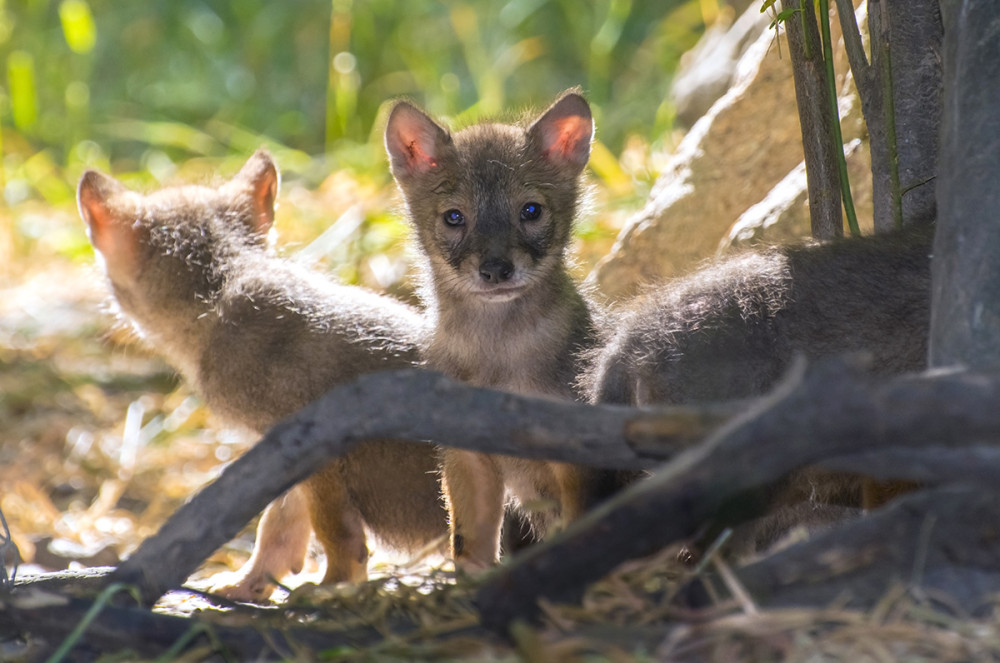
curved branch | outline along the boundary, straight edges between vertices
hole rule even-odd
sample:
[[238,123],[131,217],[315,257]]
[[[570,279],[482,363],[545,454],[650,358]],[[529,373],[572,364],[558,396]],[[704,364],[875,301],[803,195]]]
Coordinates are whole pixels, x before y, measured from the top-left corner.
[[[959,373],[913,376],[878,382],[838,361],[812,368],[800,385],[788,384],[768,402],[726,425],[702,444],[679,457],[650,479],[636,484],[577,520],[563,532],[519,555],[493,573],[476,594],[484,626],[503,632],[513,619],[527,619],[538,613],[537,600],[571,601],[578,598],[587,583],[598,580],[622,562],[656,552],[666,545],[691,536],[726,506],[739,506],[738,517],[745,519],[759,514],[745,500],[798,468],[831,458],[883,448],[970,447],[1000,434],[1000,413],[994,405],[1000,400],[1000,376]],[[901,467],[897,478],[909,478]]]
[[109,581],[139,585],[144,602],[152,604],[169,589],[178,587],[215,549],[232,538],[272,500],[363,440],[393,439],[424,443],[430,440],[455,447],[528,458],[541,458],[609,468],[643,468],[665,460],[704,436],[732,414],[734,409],[721,406],[695,412],[691,407],[644,411],[614,406],[593,407],[577,403],[527,397],[468,386],[433,372],[413,369],[367,375],[335,389],[269,431],[256,446],[226,468],[217,480],[204,488],[172,516],[156,535],[147,539],[112,575]]

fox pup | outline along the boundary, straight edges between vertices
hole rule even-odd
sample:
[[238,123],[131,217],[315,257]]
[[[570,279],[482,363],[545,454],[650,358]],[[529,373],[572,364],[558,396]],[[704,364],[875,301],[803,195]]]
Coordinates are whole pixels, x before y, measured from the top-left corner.
[[915,228],[905,232],[741,253],[651,291],[628,304],[609,342],[594,354],[594,364],[581,379],[582,388],[596,402],[631,404],[676,403],[748,397],[764,393],[782,376],[796,352],[813,360],[849,351],[867,351],[872,357],[872,370],[885,375],[925,368],[929,325],[931,228]]
[[[573,384],[581,366],[579,355],[598,338],[593,311],[567,272],[565,255],[582,188],[581,174],[588,160],[594,127],[589,106],[582,96],[570,90],[527,127],[503,124],[478,124],[452,134],[408,102],[397,102],[389,117],[385,139],[392,172],[402,192],[424,263],[423,295],[434,328],[423,350],[426,365],[474,385],[494,387],[522,394],[575,398]],[[553,518],[572,519],[609,490],[604,473],[566,464],[524,460],[446,448],[442,453],[442,483],[450,513],[452,553],[457,566],[471,571],[496,563],[506,493],[518,504],[548,502],[558,505],[547,514],[529,513],[533,528],[542,533]]]
[[[917,227],[898,233],[738,254],[646,293],[627,305],[614,334],[601,349],[592,353],[592,363],[579,382],[591,402],[639,405],[732,399],[761,395],[775,385],[797,353],[814,360],[850,351],[866,351],[871,357],[873,371],[885,375],[922,370],[926,365],[930,296],[930,256],[933,232],[931,227]],[[813,495],[821,500],[873,508],[902,485],[851,482],[840,476],[815,495],[816,486],[793,480],[794,491],[783,499],[792,501]],[[815,476],[809,470],[799,479]]]
[[[279,183],[278,171],[266,150],[255,153],[235,177],[216,188],[185,186],[143,195],[130,191],[113,178],[94,171],[85,172],[78,187],[79,212],[88,225],[90,238],[101,258],[119,310],[151,347],[155,348],[195,386],[215,413],[261,434],[337,384],[371,371],[411,366],[418,361],[418,342],[426,327],[421,315],[406,305],[356,287],[334,284],[315,272],[275,255],[267,245]],[[254,554],[240,572],[238,583],[217,590],[235,599],[265,600],[274,588],[273,580],[302,568],[311,525],[328,558],[324,582],[355,581],[366,578],[368,553],[365,528],[387,545],[410,552],[447,533],[446,514],[440,500],[435,452],[429,447],[384,441],[367,443],[335,461],[270,505],[260,522]]]

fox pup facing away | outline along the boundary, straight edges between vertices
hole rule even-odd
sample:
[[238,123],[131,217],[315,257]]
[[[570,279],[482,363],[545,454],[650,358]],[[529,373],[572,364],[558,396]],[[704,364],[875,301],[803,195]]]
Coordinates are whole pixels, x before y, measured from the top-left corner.
[[[403,194],[420,252],[425,261],[423,293],[434,328],[424,350],[426,365],[474,385],[493,387],[523,394],[574,398],[573,384],[581,366],[578,354],[595,343],[597,334],[592,310],[567,273],[565,256],[581,190],[581,174],[589,156],[594,124],[587,102],[578,94],[568,91],[528,127],[503,124],[479,124],[451,134],[411,104],[399,101],[390,114],[385,139],[393,174]],[[453,557],[458,566],[471,571],[495,563],[506,493],[519,504],[549,502],[558,506],[547,514],[527,513],[534,529],[541,532],[555,518],[571,520],[610,489],[605,473],[566,464],[524,460],[451,449],[442,451],[442,482],[451,516]]]
[[870,353],[873,371],[887,375],[925,368],[929,321],[931,228],[915,228],[903,232],[738,254],[651,291],[628,304],[609,342],[594,354],[595,361],[580,382],[593,401],[640,405],[744,398],[765,393],[782,375],[797,352],[813,360],[855,350]]
[[[356,287],[334,284],[315,272],[273,254],[265,240],[273,222],[279,175],[269,155],[262,150],[253,155],[235,177],[216,188],[185,186],[142,195],[131,191],[112,178],[93,171],[83,174],[78,191],[79,209],[103,263],[119,310],[151,347],[155,348],[196,387],[214,413],[261,434],[335,385],[371,371],[412,366],[418,359],[418,344],[426,326],[421,315],[406,305]],[[435,452],[428,446],[381,441],[366,443],[327,466],[269,506],[260,522],[254,554],[240,572],[236,583],[218,590],[236,599],[266,599],[274,588],[273,580],[302,568],[311,525],[328,558],[324,582],[355,581],[366,578],[368,553],[365,529],[392,548],[413,552],[447,532],[446,513],[440,501]]]
[[[850,351],[864,351],[870,355],[872,371],[886,376],[925,368],[929,325],[931,228],[923,227],[890,234],[739,254],[652,290],[628,304],[610,340],[592,356],[593,363],[581,378],[581,388],[592,402],[640,405],[720,400],[758,396],[773,387],[798,353],[814,360]],[[869,482],[863,483],[864,497],[858,495],[859,483],[840,478],[820,486],[820,500],[875,507],[881,500],[875,493],[884,486]],[[808,498],[817,487],[795,479],[785,500]],[[814,477],[808,470],[797,479]]]

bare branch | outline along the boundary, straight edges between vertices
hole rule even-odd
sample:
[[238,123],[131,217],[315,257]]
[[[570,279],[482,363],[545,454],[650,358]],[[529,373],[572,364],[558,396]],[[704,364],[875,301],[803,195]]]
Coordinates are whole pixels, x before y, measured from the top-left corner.
[[[1000,397],[1000,380],[996,374],[988,377],[960,373],[898,378],[881,384],[835,363],[821,365],[810,371],[800,386],[786,385],[781,394],[727,425],[703,443],[664,467],[659,473],[616,496],[541,545],[531,548],[496,571],[478,592],[477,599],[485,626],[503,631],[514,618],[526,618],[536,613],[538,599],[574,600],[588,583],[601,577],[623,561],[653,553],[668,544],[691,536],[705,523],[712,520],[725,506],[736,505],[798,468],[830,458],[885,447],[964,447],[1000,435],[1000,413],[994,405]],[[752,504],[730,512],[731,523],[759,514]],[[902,467],[897,478],[911,478]]]
[[[261,441],[174,514],[155,536],[148,538],[110,579],[140,586],[144,600],[150,604],[171,588],[180,586],[204,559],[232,537],[273,499],[314,472],[326,462],[365,440],[396,439],[423,443],[432,440],[449,446],[531,458],[542,458],[610,468],[648,468],[698,440],[731,415],[734,409],[718,406],[695,413],[692,407],[643,412],[618,406],[592,407],[577,403],[526,397],[467,386],[436,373],[414,370],[371,374],[334,390],[274,428]],[[626,435],[633,436],[642,452],[635,451]]]

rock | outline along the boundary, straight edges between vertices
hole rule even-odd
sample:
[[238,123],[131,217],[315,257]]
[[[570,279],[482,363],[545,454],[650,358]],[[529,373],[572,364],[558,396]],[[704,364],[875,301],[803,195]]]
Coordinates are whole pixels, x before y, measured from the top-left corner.
[[[767,30],[756,39],[740,59],[733,85],[691,129],[681,143],[654,187],[645,206],[626,222],[612,249],[587,279],[613,301],[632,295],[642,283],[656,282],[686,273],[713,254],[744,212],[762,200],[804,160],[787,45],[782,45],[782,57],[778,55],[773,33]],[[852,110],[842,124],[846,141],[862,132],[857,111]],[[834,66],[842,79],[838,89],[854,88],[843,82],[849,69],[841,46]],[[856,109],[860,104],[849,99],[841,103],[842,110]],[[840,42],[839,21],[831,20],[835,42]],[[787,191],[775,193],[775,197],[791,195]],[[870,180],[870,174],[863,174],[859,179]]]
[[[762,201],[752,206],[740,216],[719,243],[718,252],[722,253],[759,244],[779,244],[794,241],[810,234],[810,222],[807,198],[805,165],[803,161],[775,186]],[[845,145],[848,173],[852,188],[852,195],[862,234],[872,233],[872,195],[870,171],[871,167],[869,149],[856,137],[849,145]]]
[[702,37],[694,47],[682,56],[681,62],[671,84],[670,97],[675,107],[677,123],[685,128],[690,127],[709,110],[713,103],[729,89],[733,81],[739,60],[749,47],[755,42],[768,26],[771,19],[756,6],[752,6],[733,21],[732,17],[735,12],[729,7],[716,23],[708,27]]

